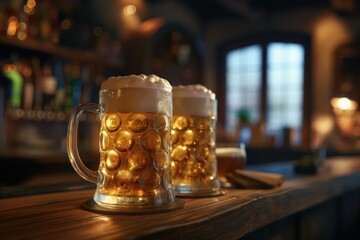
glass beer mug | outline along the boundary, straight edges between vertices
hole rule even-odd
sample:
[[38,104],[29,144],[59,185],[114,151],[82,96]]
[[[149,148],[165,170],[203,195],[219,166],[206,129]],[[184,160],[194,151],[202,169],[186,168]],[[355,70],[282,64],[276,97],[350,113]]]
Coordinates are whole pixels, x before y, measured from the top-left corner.
[[178,196],[201,197],[215,196],[224,194],[220,187],[220,182],[217,176],[217,161],[215,151],[215,133],[217,110],[217,102],[214,94],[208,89],[201,85],[189,85],[173,87],[173,108],[174,112],[171,125],[172,144],[171,161],[172,177],[175,194]]
[[[68,144],[67,148],[70,161],[76,172],[84,179],[97,184],[96,190],[92,200],[87,201],[82,205],[86,209],[105,213],[110,212],[126,213],[166,211],[181,208],[184,202],[175,198],[172,186],[170,162],[171,137],[170,128],[170,121],[172,114],[172,99],[171,86],[166,80],[153,75],[132,75],[120,77],[111,77],[102,83],[99,95],[99,104],[89,103],[79,105],[71,115],[68,131]],[[77,129],[82,112],[91,112],[99,115],[101,123],[99,138],[100,164],[97,172],[87,168],[80,158],[77,147]]]

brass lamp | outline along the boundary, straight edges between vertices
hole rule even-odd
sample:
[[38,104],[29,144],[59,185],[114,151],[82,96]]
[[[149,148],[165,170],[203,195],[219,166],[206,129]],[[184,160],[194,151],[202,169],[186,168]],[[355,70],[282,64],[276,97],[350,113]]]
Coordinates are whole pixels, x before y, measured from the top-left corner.
[[331,99],[331,104],[333,108],[333,110],[335,114],[335,120],[336,124],[338,127],[342,136],[351,137],[352,139],[354,132],[354,123],[355,119],[354,117],[358,107],[358,104],[356,100],[354,100],[348,95],[343,94],[338,96]]
[[340,93],[338,95],[331,99],[331,104],[334,110],[335,114],[347,115],[350,114],[354,113],[357,109],[358,108],[358,104],[355,97],[353,95],[353,87],[351,83],[347,81],[346,81],[341,85],[340,89]]
[[340,97],[335,97],[331,99],[331,104],[334,109],[335,113],[339,114],[344,113],[351,113],[357,110],[358,104],[355,100],[353,100],[346,96],[338,96]]

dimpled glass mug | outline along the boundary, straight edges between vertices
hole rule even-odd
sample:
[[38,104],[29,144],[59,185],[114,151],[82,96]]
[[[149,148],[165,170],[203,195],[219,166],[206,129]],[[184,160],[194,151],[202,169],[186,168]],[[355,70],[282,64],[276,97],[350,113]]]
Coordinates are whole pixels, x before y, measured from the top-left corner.
[[[109,212],[126,213],[141,213],[174,210],[183,207],[183,201],[175,198],[172,185],[170,162],[171,137],[170,130],[170,122],[172,114],[172,99],[171,86],[166,80],[153,75],[132,75],[128,76],[111,77],[102,83],[99,95],[99,104],[87,103],[79,105],[71,115],[68,131],[68,144],[67,148],[70,161],[77,173],[86,180],[98,184],[92,200],[86,201],[83,205],[84,209],[105,213]],[[77,147],[77,130],[81,114],[86,111],[98,114],[101,122],[99,138],[100,164],[97,172],[87,168],[80,158]]]
[[217,102],[214,94],[208,89],[201,85],[189,85],[173,87],[173,106],[174,114],[172,119],[171,128],[172,142],[171,163],[174,191],[177,196],[192,197],[205,197],[221,195],[225,193],[220,188],[220,182],[217,176],[217,161],[215,151],[215,133],[217,110]]

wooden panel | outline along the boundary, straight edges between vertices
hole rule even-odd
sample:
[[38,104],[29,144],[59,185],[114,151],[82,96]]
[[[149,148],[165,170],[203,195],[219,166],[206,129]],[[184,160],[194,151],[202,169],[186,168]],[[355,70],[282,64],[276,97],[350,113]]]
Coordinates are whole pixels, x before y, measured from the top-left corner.
[[343,239],[360,239],[360,190],[356,190],[358,191],[348,193],[344,195],[339,199],[338,204],[339,211],[338,222],[338,227],[340,230],[339,232]]
[[337,214],[336,201],[332,200],[324,204],[318,205],[307,210],[300,214],[299,229],[299,240],[308,240],[313,239],[322,240],[320,239],[328,240],[332,240],[339,239],[337,235]]
[[274,240],[297,240],[297,230],[296,228],[297,224],[297,220],[295,216],[291,216],[273,223],[262,228],[245,236],[240,239],[247,240],[257,240],[261,239]]
[[4,239],[39,238],[66,238],[79,239],[90,238],[133,239],[137,238],[158,239],[237,239],[264,226],[339,196],[349,191],[360,189],[360,157],[350,159],[335,159],[327,161],[323,171],[318,175],[296,178],[292,180],[288,180],[279,188],[268,190],[251,190],[229,189],[226,195],[212,198],[187,199],[184,209],[166,213],[133,216],[125,215],[102,215],[86,211],[80,208],[82,202],[92,197],[92,190],[48,194],[4,199],[0,200],[0,234]]

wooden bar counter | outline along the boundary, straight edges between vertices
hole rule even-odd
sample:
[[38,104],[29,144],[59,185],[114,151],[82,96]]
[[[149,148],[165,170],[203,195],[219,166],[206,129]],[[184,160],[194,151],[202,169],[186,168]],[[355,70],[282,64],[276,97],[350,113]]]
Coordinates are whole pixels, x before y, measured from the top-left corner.
[[[279,221],[284,236],[297,235],[296,239],[305,239],[306,235],[298,226],[306,228],[306,224],[316,219],[310,218],[303,222],[297,215],[308,216],[317,211],[314,207],[334,201],[333,205],[339,207],[339,201],[346,207],[336,212],[334,220],[336,226],[346,223],[339,222],[347,210],[351,212],[344,219],[357,221],[357,228],[360,228],[359,214],[360,186],[360,157],[339,157],[326,160],[320,172],[316,175],[298,176],[286,180],[282,186],[274,189],[266,190],[254,190],[226,189],[227,193],[219,197],[190,199],[185,199],[185,208],[171,212],[142,215],[106,215],[90,212],[82,209],[81,204],[92,197],[94,190],[79,190],[0,199],[0,239],[238,239],[244,236],[251,240],[251,235]],[[351,198],[343,200],[336,200],[350,193],[354,193]],[[297,227],[289,227],[288,222],[295,222]],[[284,168],[292,169],[290,164],[283,163]],[[330,236],[332,228],[328,229]],[[315,225],[321,223],[316,220]],[[271,239],[270,235],[265,239]],[[356,205],[347,204],[352,202]],[[310,212],[306,213],[310,208]]]

